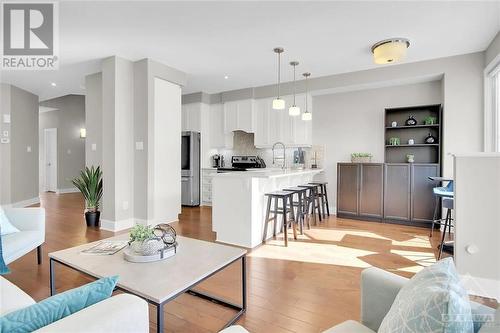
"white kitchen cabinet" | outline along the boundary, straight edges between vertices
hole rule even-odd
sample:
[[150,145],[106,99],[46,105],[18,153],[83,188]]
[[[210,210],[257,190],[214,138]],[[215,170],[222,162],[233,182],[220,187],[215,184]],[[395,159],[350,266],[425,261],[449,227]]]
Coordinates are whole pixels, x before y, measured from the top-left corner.
[[[255,101],[255,145],[259,148],[269,148],[276,142],[282,142],[291,147],[310,147],[312,144],[312,121],[302,121],[301,116],[293,117],[289,116],[288,109],[293,104],[293,96],[283,96],[287,107],[283,110],[276,110],[272,109],[272,102],[273,98],[259,99]],[[296,95],[296,103],[301,109],[302,113],[305,109],[305,94]],[[311,97],[312,96],[308,95],[309,110],[312,111]]]
[[228,132],[230,133],[225,132],[225,124],[224,109],[222,104],[212,104],[209,111],[210,119],[210,144],[211,148],[222,148],[231,149],[233,146],[233,132]]
[[191,103],[182,105],[181,121],[182,123],[181,127],[183,131],[192,131],[201,132],[201,103]]
[[254,123],[255,119],[254,112],[254,99],[246,99],[244,100],[232,101],[224,102],[223,106],[224,112],[224,132],[229,133],[238,130],[244,131],[248,133],[254,133]]
[[215,171],[217,170],[213,169],[205,168],[207,169],[202,169],[202,205],[211,205],[212,201],[212,182],[213,174],[217,172]]

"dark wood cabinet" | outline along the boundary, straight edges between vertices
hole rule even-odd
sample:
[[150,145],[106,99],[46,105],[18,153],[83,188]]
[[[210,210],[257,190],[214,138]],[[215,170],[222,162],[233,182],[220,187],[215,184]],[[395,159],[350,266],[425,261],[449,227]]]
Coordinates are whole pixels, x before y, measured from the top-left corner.
[[386,164],[384,170],[384,185],[385,189],[384,194],[384,219],[395,220],[410,221],[410,172],[411,174],[410,164]]
[[360,185],[359,196],[359,215],[371,218],[383,218],[383,194],[384,184],[383,182],[384,164],[374,164],[361,164],[360,167],[359,181]]
[[439,176],[440,172],[439,164],[382,163],[368,163],[364,164],[348,163],[339,163],[337,170],[337,216],[350,218],[416,225],[421,226],[428,226],[433,217],[434,205],[435,204],[432,189],[434,185],[427,177],[434,176]]
[[358,208],[359,194],[359,164],[349,163],[338,164],[337,175],[337,210],[339,214],[357,216],[359,212]]

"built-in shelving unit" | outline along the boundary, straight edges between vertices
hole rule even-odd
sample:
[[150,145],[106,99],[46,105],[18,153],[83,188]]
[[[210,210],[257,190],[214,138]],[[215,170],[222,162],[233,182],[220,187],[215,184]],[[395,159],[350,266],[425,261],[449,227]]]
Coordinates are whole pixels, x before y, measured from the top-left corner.
[[[441,142],[442,126],[442,109],[440,104],[428,105],[385,109],[385,143],[385,163],[407,163],[407,155],[411,154],[415,156],[415,163],[426,163],[441,164],[441,160],[442,146]],[[430,132],[438,141],[433,144],[426,144],[424,140]],[[406,120],[412,115],[417,121],[417,125],[411,126],[405,125]],[[429,116],[436,117],[436,124],[425,124],[424,119]],[[390,145],[390,138],[395,137],[400,139],[400,145]],[[410,139],[414,139],[414,144],[408,144]],[[397,121],[397,126],[393,127],[391,123]]]

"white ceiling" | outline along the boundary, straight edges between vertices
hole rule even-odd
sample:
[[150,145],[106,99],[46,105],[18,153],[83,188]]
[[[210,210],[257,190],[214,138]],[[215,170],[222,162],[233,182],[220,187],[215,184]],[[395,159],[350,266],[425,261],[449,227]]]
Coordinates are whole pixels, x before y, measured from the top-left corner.
[[[184,93],[203,91],[210,93],[275,83],[276,58],[272,50],[274,46],[283,46],[285,64],[292,60],[299,60],[298,72],[310,71],[315,77],[338,73],[374,68],[369,47],[376,41],[394,36],[410,38],[411,45],[407,62],[411,62],[454,55],[483,51],[500,29],[500,1],[402,1],[382,2],[378,1],[322,2],[208,2],[120,2],[116,1],[102,2],[69,1],[60,3],[60,67],[58,71],[3,71],[1,81],[11,83],[39,95],[41,100],[71,93],[84,93],[84,76],[99,71],[100,59],[115,54],[133,61],[148,57],[186,72],[190,75]],[[291,66],[284,66],[283,80],[292,79]],[[57,83],[56,87],[51,86],[51,82]]]

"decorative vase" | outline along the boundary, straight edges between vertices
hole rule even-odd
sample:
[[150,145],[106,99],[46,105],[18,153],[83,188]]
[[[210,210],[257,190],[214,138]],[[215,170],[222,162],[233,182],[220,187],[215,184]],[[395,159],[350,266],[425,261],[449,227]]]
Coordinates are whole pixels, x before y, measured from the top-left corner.
[[425,138],[424,142],[427,144],[433,144],[437,142],[436,138],[435,138],[430,132],[426,138]]
[[389,144],[392,145],[400,145],[400,138],[396,137],[391,137],[389,140]]
[[406,120],[405,125],[408,126],[413,126],[417,125],[417,120],[413,117],[415,116],[410,115],[408,119]]
[[414,157],[416,157],[412,154],[408,154],[407,156],[406,154],[407,160],[407,162],[410,163],[414,163]]
[[85,218],[87,227],[100,227],[100,211],[87,211],[89,212],[85,212]]
[[393,121],[391,124],[392,127],[397,127],[397,125],[398,125],[396,121]]
[[157,254],[160,250],[164,248],[165,246],[164,242],[159,238],[154,237],[156,238],[152,238],[142,241],[134,241],[130,243],[130,246],[133,251],[137,254],[146,256],[153,255]]
[[415,142],[414,139],[409,139],[408,142],[409,145],[414,145]]

